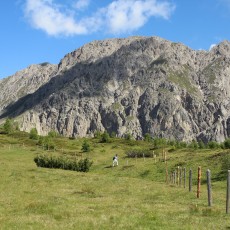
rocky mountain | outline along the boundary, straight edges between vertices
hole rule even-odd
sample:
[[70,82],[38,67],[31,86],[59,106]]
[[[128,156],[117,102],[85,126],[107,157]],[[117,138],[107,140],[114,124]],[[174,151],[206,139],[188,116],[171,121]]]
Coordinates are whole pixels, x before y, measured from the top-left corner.
[[1,92],[0,99],[0,119],[4,120],[7,116],[18,120],[22,130],[28,131],[35,126],[40,134],[46,134],[51,130],[55,130],[66,136],[81,136],[92,135],[96,130],[114,132],[119,136],[123,136],[127,133],[131,133],[136,138],[142,138],[145,133],[149,133],[153,136],[189,141],[196,139],[205,141],[212,140],[222,141],[230,136],[230,42],[224,41],[209,51],[195,51],[182,44],[172,42],[156,37],[132,37],[124,39],[113,39],[101,41],[94,41],[66,55],[60,62],[58,66],[48,64],[34,65],[10,77],[0,81]]
[[48,63],[43,63],[39,65],[32,65],[25,69],[21,71],[16,72],[13,76],[0,80],[0,87],[1,91],[0,98],[0,111],[3,112],[6,107],[18,101],[18,99],[27,95],[29,95],[33,93],[50,80],[56,74],[57,70],[57,65],[52,65]]

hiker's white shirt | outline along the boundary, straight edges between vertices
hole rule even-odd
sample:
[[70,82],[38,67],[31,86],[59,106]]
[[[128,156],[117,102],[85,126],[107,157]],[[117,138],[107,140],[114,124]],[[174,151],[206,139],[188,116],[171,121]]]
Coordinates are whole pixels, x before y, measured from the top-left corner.
[[115,159],[113,161],[113,166],[117,165],[118,167],[118,159],[115,155]]

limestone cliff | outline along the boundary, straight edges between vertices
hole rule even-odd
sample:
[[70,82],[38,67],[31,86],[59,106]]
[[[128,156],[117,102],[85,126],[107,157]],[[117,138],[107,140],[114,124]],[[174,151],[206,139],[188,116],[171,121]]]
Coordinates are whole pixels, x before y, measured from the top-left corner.
[[[124,39],[115,39],[92,42],[66,55],[57,66],[48,65],[45,70],[40,70],[36,65],[37,71],[29,68],[0,82],[1,92],[0,99],[1,119],[10,116],[18,119],[22,130],[29,131],[32,127],[36,127],[40,134],[46,134],[50,130],[55,130],[66,136],[80,136],[91,135],[97,130],[112,132],[116,132],[119,137],[130,132],[135,138],[142,138],[145,133],[149,133],[153,136],[160,136],[168,138],[189,141],[196,139],[222,141],[230,135],[230,42],[224,41],[209,51],[195,51],[182,44],[172,42],[156,37],[132,37]],[[19,80],[22,88],[13,87]],[[24,94],[20,94],[20,89],[23,89]]]

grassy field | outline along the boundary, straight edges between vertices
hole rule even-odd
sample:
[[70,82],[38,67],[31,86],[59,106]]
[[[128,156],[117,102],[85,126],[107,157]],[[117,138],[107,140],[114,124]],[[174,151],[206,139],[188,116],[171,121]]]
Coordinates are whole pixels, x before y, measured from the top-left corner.
[[[97,139],[88,140],[93,149],[88,153],[81,153],[82,139],[71,140],[64,138],[55,138],[56,151],[45,151],[36,145],[36,141],[30,140],[27,135],[0,135],[0,229],[107,229],[230,229],[230,215],[225,215],[226,179],[220,175],[221,165],[227,150],[195,150],[183,149],[168,153],[168,171],[174,169],[179,165],[193,170],[193,192],[188,192],[188,183],[186,188],[165,183],[165,164],[161,159],[160,149],[155,152],[159,155],[156,162],[153,158],[127,159],[124,152],[129,148],[151,148],[153,144],[142,141],[130,142],[120,139],[115,139],[110,143],[99,143]],[[89,172],[84,173],[55,169],[38,168],[33,161],[34,157],[41,153],[52,155],[59,154],[74,156],[78,159],[89,157],[94,163]],[[212,173],[213,207],[208,208],[207,193],[205,178],[205,171],[209,168]],[[198,166],[202,167],[203,173],[200,199],[196,199],[196,175]],[[119,154],[119,167],[111,167],[113,154]]]

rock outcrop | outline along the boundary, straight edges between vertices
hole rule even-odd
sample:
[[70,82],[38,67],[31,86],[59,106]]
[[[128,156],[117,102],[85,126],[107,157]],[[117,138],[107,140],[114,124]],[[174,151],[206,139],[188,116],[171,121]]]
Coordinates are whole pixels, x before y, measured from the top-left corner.
[[58,66],[48,64],[44,65],[34,65],[10,77],[0,81],[1,92],[0,99],[1,119],[10,116],[18,120],[22,130],[28,131],[35,126],[41,134],[46,134],[51,130],[55,130],[66,136],[81,136],[92,135],[97,130],[113,132],[120,136],[130,133],[136,138],[142,138],[145,133],[149,133],[153,136],[189,141],[196,139],[205,141],[214,140],[221,141],[230,136],[230,42],[224,41],[209,51],[195,51],[182,44],[172,42],[156,37],[132,37],[125,39],[115,39],[92,42],[66,55],[60,62]]
[[48,63],[41,63],[43,64],[36,65],[32,65],[25,69],[17,72],[14,75],[4,79],[0,80],[0,87],[1,91],[0,98],[0,112],[3,112],[6,107],[16,102],[21,98],[27,95],[33,94],[36,90],[38,90],[41,86],[45,84],[56,74],[57,70],[57,65],[52,65]]

